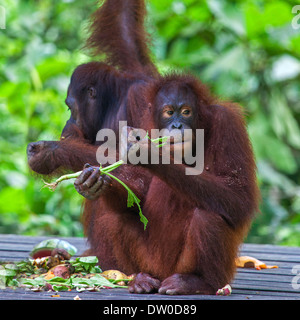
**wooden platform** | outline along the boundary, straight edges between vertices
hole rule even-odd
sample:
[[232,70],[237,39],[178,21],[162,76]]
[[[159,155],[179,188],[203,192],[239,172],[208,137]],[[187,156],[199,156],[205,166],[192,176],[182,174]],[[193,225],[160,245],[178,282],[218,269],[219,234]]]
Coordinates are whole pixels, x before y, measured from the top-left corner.
[[[278,265],[278,269],[259,270],[249,269],[238,269],[235,279],[232,284],[233,291],[231,295],[226,297],[220,296],[205,296],[201,295],[185,296],[169,296],[154,294],[147,294],[143,295],[133,294],[129,294],[126,289],[104,289],[99,292],[83,292],[79,293],[75,291],[67,292],[59,292],[59,297],[50,297],[55,293],[51,292],[36,292],[26,291],[22,289],[12,290],[10,289],[0,290],[0,300],[43,300],[47,299],[54,300],[73,300],[77,295],[83,300],[172,300],[242,300],[265,299],[300,299],[300,279],[300,248],[284,247],[269,245],[264,245],[244,244],[241,249],[241,255],[249,255],[259,259],[269,264]],[[13,235],[0,235],[0,261],[19,261],[29,257],[29,253],[34,245],[47,238],[44,237],[29,237]],[[77,247],[79,256],[86,248],[86,241],[82,238],[63,238]],[[293,268],[298,265],[299,280],[297,274],[292,272]]]

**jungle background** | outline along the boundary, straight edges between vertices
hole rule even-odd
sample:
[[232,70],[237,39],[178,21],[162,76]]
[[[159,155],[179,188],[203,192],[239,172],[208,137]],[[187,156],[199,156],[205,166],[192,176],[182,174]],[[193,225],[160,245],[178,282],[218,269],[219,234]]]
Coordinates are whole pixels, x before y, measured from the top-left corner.
[[[246,242],[300,246],[300,20],[292,9],[298,1],[229,0],[225,1],[211,0],[149,0],[148,7],[147,29],[153,36],[152,51],[154,59],[162,72],[176,69],[188,70],[194,73],[220,97],[240,103],[246,110],[249,135],[252,141],[257,161],[258,176],[262,197],[261,212],[257,216]],[[75,67],[92,59],[83,47],[86,38],[90,14],[97,9],[96,0],[1,0],[0,4],[6,13],[5,29],[0,29],[0,233],[37,235],[83,236],[80,220],[82,198],[75,190],[71,182],[62,184],[54,193],[46,189],[41,189],[43,183],[40,177],[35,177],[27,167],[26,147],[29,142],[41,140],[57,140],[66,121],[69,117],[69,112],[64,102],[71,74]]]

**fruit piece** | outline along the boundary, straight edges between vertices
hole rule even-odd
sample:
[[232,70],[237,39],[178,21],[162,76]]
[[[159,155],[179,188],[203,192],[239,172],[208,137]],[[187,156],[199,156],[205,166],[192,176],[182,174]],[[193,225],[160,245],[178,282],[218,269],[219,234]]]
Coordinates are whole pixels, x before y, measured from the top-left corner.
[[232,289],[230,285],[228,283],[227,285],[220,289],[216,292],[216,295],[220,295],[227,296],[231,294],[232,293]]
[[64,279],[66,279],[70,278],[72,271],[72,266],[67,264],[60,264],[62,265],[58,265],[52,268],[44,275],[44,279],[47,280],[49,280],[55,277],[60,277]]
[[269,266],[267,265],[263,262],[255,258],[248,256],[243,256],[236,258],[236,266],[242,268],[254,268],[258,270],[265,269],[278,268],[278,266]]
[[121,280],[126,280],[128,279],[127,275],[117,270],[107,270],[103,272],[102,271],[101,275],[108,279]]
[[29,255],[34,259],[49,256],[51,256],[52,252],[52,250],[57,249],[62,249],[64,250],[71,256],[75,255],[77,251],[76,247],[75,247],[68,242],[64,240],[58,239],[48,239],[41,242],[34,247]]
[[45,280],[49,280],[55,277],[54,273],[52,271],[48,271],[44,276],[44,277]]
[[56,258],[56,257],[61,261],[66,260],[70,260],[71,256],[65,249],[57,248],[56,248],[52,250],[51,255],[51,256]]
[[70,278],[71,272],[70,273],[70,268],[66,265],[59,265],[51,269],[52,273],[53,271],[54,276],[60,277],[64,279],[66,279]]

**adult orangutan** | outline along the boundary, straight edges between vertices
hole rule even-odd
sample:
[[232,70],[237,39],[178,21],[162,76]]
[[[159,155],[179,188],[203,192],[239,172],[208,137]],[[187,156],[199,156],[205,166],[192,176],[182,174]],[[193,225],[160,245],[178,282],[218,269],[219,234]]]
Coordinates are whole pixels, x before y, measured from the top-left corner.
[[[82,170],[84,163],[98,164],[96,160],[96,148],[91,146],[97,145],[96,134],[102,128],[109,128],[117,132],[119,127],[119,121],[128,119],[126,112],[128,90],[132,85],[140,83],[151,77],[155,77],[158,73],[149,56],[146,42],[147,36],[143,26],[145,6],[143,1],[119,0],[110,0],[105,2],[101,9],[94,14],[94,22],[91,28],[93,32],[89,38],[88,45],[100,53],[105,53],[107,57],[106,63],[100,62],[91,62],[78,66],[71,77],[66,103],[71,112],[71,116],[62,132],[61,141],[42,141],[31,143],[27,147],[28,161],[31,169],[42,174],[57,174],[64,170]],[[129,122],[128,125],[135,125]]]
[[[76,90],[76,103],[70,106],[79,135],[71,137],[74,145],[84,137],[87,148],[82,146],[80,158],[72,168],[83,165],[83,154],[95,149],[95,130],[107,126],[114,129],[117,120],[127,119],[130,126],[147,130],[156,129],[175,129],[184,134],[187,128],[192,131],[191,140],[177,140],[172,138],[169,145],[171,160],[177,148],[189,149],[194,154],[197,148],[196,129],[204,129],[204,171],[200,174],[186,175],[186,168],[193,169],[194,165],[186,162],[183,157],[182,164],[144,163],[123,166],[116,174],[141,198],[141,207],[149,222],[145,231],[139,220],[137,208],[126,208],[127,194],[123,188],[91,166],[87,166],[75,183],[76,190],[87,198],[84,211],[84,227],[90,246],[89,254],[97,255],[103,269],[119,269],[127,274],[138,273],[128,288],[130,292],[141,293],[158,292],[162,294],[212,294],[232,280],[235,270],[235,260],[240,245],[258,208],[259,193],[256,182],[254,157],[246,129],[241,108],[234,104],[217,101],[201,83],[190,75],[175,75],[159,76],[149,57],[143,23],[145,10],[143,0],[107,0],[95,14],[89,45],[106,54],[108,59],[107,79],[103,65],[100,73],[104,77],[93,85],[109,95],[104,100],[98,97],[97,115],[114,107],[116,117],[108,116],[102,122],[93,122],[93,113],[80,113],[86,106],[79,98],[86,98],[86,91]],[[140,138],[130,143],[128,149],[123,150],[123,156],[131,155],[133,144],[139,143],[141,152],[150,148],[151,142],[147,143]],[[88,76],[79,80],[84,87],[90,80]],[[96,96],[98,91],[86,89],[90,97]],[[69,157],[73,159],[72,142],[68,146]],[[38,170],[31,165],[32,169],[41,173],[49,173],[42,170],[43,160]],[[31,154],[29,149],[30,165],[38,154]],[[117,79],[112,86],[108,79]],[[89,135],[89,128],[95,128]]]

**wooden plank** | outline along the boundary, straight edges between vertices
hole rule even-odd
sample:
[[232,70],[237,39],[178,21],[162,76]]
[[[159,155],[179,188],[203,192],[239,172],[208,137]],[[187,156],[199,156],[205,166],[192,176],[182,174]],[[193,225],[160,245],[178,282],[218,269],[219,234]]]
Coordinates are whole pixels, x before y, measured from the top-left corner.
[[[67,292],[61,292],[57,293],[53,292],[34,292],[22,290],[12,290],[8,289],[4,291],[0,291],[0,300],[53,300],[74,300],[74,296],[78,296],[83,300],[106,300],[110,301],[117,300],[147,300],[145,301],[156,300],[164,301],[171,300],[187,300],[185,301],[208,300],[261,300],[279,299],[281,300],[285,299],[289,300],[294,299],[298,299],[293,295],[288,293],[284,294],[281,292],[272,292],[252,290],[244,290],[234,289],[234,293],[229,296],[217,296],[213,295],[209,296],[201,295],[177,296],[170,296],[154,294],[145,294],[141,295],[135,294],[130,294],[124,289],[104,289],[99,292],[81,292],[79,293],[75,291]],[[57,294],[61,297],[52,297],[52,295],[56,295]]]
[[[0,261],[2,260],[17,261],[28,258],[30,252],[33,248],[36,245],[40,242],[46,239],[55,238],[59,237],[31,237],[27,236],[5,235],[0,235]],[[62,238],[69,242],[73,245],[78,249],[76,256],[81,255],[87,248],[86,239],[82,238]]]
[[[145,295],[129,294],[125,289],[105,289],[100,292],[85,292],[79,293],[75,291],[59,293],[60,297],[56,298],[50,297],[55,293],[51,292],[34,292],[17,289],[18,290],[0,290],[0,299],[48,299],[52,300],[67,299],[72,299],[78,294],[82,299],[101,300],[161,300],[179,299],[184,300],[202,299],[209,300],[233,300],[278,299],[300,299],[300,290],[293,289],[292,285],[292,281],[295,276],[292,272],[293,266],[300,264],[300,248],[294,248],[269,245],[244,244],[241,248],[241,254],[251,256],[270,264],[279,265],[278,269],[259,270],[238,268],[235,278],[232,284],[233,290],[232,295],[228,297],[208,296],[195,295],[189,296],[165,296],[154,294]],[[36,237],[9,235],[0,235],[0,261],[16,261],[28,258],[28,254],[36,244],[43,240],[56,237]],[[88,248],[85,238],[63,238],[78,248],[78,255]]]
[[273,300],[277,298],[281,300],[285,299],[288,300],[299,300],[299,297],[295,296],[293,293],[289,293],[266,291],[262,291],[247,289],[244,288],[242,289],[235,288],[234,291],[236,296],[244,296],[246,300],[251,299],[261,299],[261,300],[265,299],[269,299]]
[[[52,292],[35,292],[18,289],[14,290],[9,289],[0,291],[0,299],[13,300],[24,300],[39,299],[43,300],[47,299],[54,300],[59,300],[64,299],[73,300],[75,296],[79,296],[83,300],[223,300],[224,298],[231,299],[234,297],[230,297],[213,296],[196,295],[189,295],[181,296],[183,295],[171,296],[155,294],[129,294],[126,289],[103,289],[99,292],[81,292],[73,291],[69,292],[67,291],[63,291],[58,293]],[[233,299],[240,299],[245,299],[244,295],[238,295]],[[57,294],[61,297],[52,297],[52,295],[56,295]]]
[[240,288],[256,290],[274,291],[279,292],[289,292],[294,294],[295,295],[299,295],[299,299],[300,297],[300,292],[292,288],[292,287],[291,283],[287,284],[288,283],[284,283],[276,282],[276,283],[260,280],[262,281],[244,280],[237,280],[235,279],[232,284],[233,289],[236,288]]
[[299,248],[297,247],[293,247],[281,246],[266,244],[243,244],[240,251],[255,252],[259,252],[272,253],[274,252],[282,254],[292,254],[299,255]]
[[235,277],[235,280],[246,281],[246,280],[257,281],[264,281],[274,283],[278,282],[281,283],[288,284],[286,283],[291,284],[294,275],[278,275],[274,276],[274,275],[263,274],[251,275],[251,276],[248,274],[237,273]]
[[[79,296],[83,300],[148,300],[158,300],[162,301],[167,300],[245,300],[250,298],[245,295],[241,294],[237,294],[225,297],[212,295],[211,296],[201,295],[172,296],[153,294],[130,294],[124,289],[104,289],[99,292],[79,292],[73,291],[69,292],[65,291],[57,293],[53,292],[35,292],[22,290],[18,289],[13,291],[13,290],[8,289],[4,291],[0,291],[0,299],[11,300],[37,300],[35,299],[44,300],[73,300],[75,296]],[[258,298],[253,293],[251,299]],[[56,295],[57,294],[61,297],[52,297],[52,295]]]
[[287,262],[296,263],[300,264],[300,256],[294,255],[289,255],[275,254],[261,253],[257,252],[255,255],[251,255],[248,253],[244,255],[246,255],[251,256],[257,259],[261,260],[270,264],[270,262]]
[[1,234],[3,235],[0,235],[0,244],[14,244],[12,245],[18,244],[22,244],[26,245],[33,246],[44,240],[52,238],[56,238],[63,239],[75,245],[75,244],[83,248],[87,248],[86,242],[87,242],[85,238],[78,238],[62,237],[52,236],[44,237],[46,236],[40,237],[32,237],[28,236],[10,235],[12,234],[5,235]]

